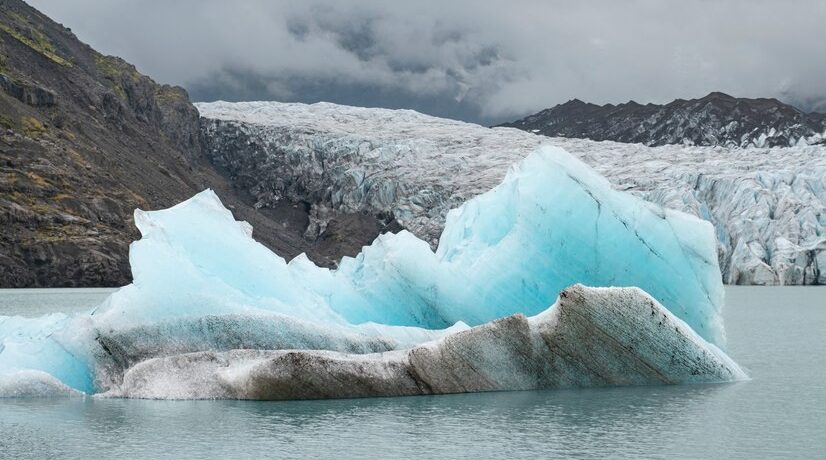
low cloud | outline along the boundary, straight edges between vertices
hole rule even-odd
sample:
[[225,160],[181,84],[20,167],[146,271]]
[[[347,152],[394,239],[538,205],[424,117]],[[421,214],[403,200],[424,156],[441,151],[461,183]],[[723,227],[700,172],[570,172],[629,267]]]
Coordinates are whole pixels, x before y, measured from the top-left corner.
[[34,6],[71,28],[83,40],[105,53],[121,55],[158,80],[186,86],[196,100],[273,100],[313,102],[321,100],[357,105],[409,108],[428,113],[484,123],[504,121],[574,98],[598,102],[664,102],[677,98],[698,97],[715,90],[746,97],[777,97],[807,109],[826,109],[826,2],[765,0],[714,2],[708,0],[615,2],[477,1],[423,1],[411,2],[309,0],[228,2],[216,0],[141,1],[117,0],[33,0]]

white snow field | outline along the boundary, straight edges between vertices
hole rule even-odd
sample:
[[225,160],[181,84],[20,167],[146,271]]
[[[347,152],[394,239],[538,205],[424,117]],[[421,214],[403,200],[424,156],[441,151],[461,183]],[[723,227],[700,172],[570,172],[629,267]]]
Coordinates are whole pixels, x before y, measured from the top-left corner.
[[826,276],[826,146],[801,146],[785,148],[735,148],[678,146],[648,147],[644,145],[545,137],[510,128],[493,128],[428,116],[413,111],[350,107],[326,103],[304,104],[268,102],[196,103],[205,121],[205,132],[212,160],[253,183],[249,189],[263,207],[284,198],[313,204],[313,219],[308,233],[323,232],[326,218],[334,212],[391,214],[409,231],[436,247],[448,211],[501,182],[509,167],[543,144],[562,147],[604,175],[615,187],[667,207],[691,213],[713,223],[719,242],[719,259],[725,284],[825,284]]
[[[250,225],[237,221],[210,190],[166,210],[134,213],[142,238],[129,247],[134,282],[116,292],[90,313],[73,316],[51,315],[40,318],[0,317],[0,386],[0,395],[65,394],[75,391],[124,397],[284,399],[443,393],[472,391],[665,383],[721,382],[745,378],[745,374],[720,349],[726,343],[721,315],[723,292],[712,225],[687,214],[668,210],[612,188],[602,176],[560,148],[543,146],[515,165],[499,185],[448,213],[437,251],[408,231],[382,235],[355,258],[345,258],[336,270],[320,268],[301,255],[289,263],[253,239]],[[27,392],[20,383],[29,381],[38,388]]]

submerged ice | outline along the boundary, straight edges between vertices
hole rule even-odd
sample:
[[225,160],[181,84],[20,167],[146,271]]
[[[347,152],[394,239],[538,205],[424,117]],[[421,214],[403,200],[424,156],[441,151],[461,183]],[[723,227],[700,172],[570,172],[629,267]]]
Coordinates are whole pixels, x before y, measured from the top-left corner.
[[[500,185],[450,212],[436,251],[407,231],[382,235],[355,258],[345,258],[336,270],[320,268],[301,255],[288,263],[253,239],[250,225],[236,221],[212,191],[205,191],[174,207],[159,211],[135,211],[135,222],[143,237],[129,248],[134,282],[116,292],[90,314],[71,317],[56,315],[35,319],[0,317],[0,384],[31,379],[43,388],[66,391],[55,383],[88,393],[156,397],[245,397],[252,393],[213,393],[200,387],[187,393],[185,379],[207,382],[216,363],[225,360],[243,385],[261,362],[276,375],[292,375],[297,371],[272,364],[273,359],[283,364],[286,356],[306,358],[331,357],[365,372],[360,385],[382,384],[388,389],[374,394],[406,394],[390,383],[370,378],[375,363],[410,370],[410,356],[446,346],[461,337],[488,337],[479,332],[500,318],[523,315],[546,319],[559,314],[557,295],[571,285],[638,287],[635,303],[643,306],[652,297],[651,316],[664,314],[679,326],[639,337],[624,353],[604,349],[605,365],[625,359],[640,363],[675,362],[675,356],[713,356],[674,371],[666,367],[658,378],[632,378],[622,366],[605,381],[584,372],[599,353],[573,353],[595,345],[579,336],[565,355],[577,362],[548,367],[547,361],[562,345],[528,332],[520,352],[533,357],[526,367],[559,374],[531,380],[533,388],[634,383],[718,381],[743,377],[741,372],[718,348],[726,344],[720,311],[724,299],[712,226],[702,220],[657,206],[612,189],[606,180],[560,148],[542,147],[512,168]],[[647,317],[596,325],[593,314],[584,327],[599,327],[611,343],[645,329]],[[481,373],[518,373],[516,360],[498,359]],[[484,389],[468,381],[448,387],[459,391],[524,388],[503,381]],[[586,310],[610,309],[615,302],[595,297]],[[638,351],[655,343],[667,345],[644,357]],[[435,361],[414,366],[456,366]],[[338,395],[361,394],[353,388]],[[264,378],[267,388],[281,387]],[[562,327],[556,319],[545,326]],[[155,390],[141,390],[142,381]],[[302,350],[285,356],[285,350]]]

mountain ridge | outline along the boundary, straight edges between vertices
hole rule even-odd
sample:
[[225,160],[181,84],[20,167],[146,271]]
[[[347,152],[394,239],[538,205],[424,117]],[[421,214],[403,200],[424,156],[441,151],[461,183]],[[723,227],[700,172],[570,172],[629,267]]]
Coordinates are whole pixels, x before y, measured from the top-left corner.
[[655,146],[677,144],[736,147],[771,147],[790,146],[798,143],[815,144],[823,142],[826,137],[826,114],[817,112],[805,112],[774,98],[739,98],[717,91],[696,99],[678,99],[666,104],[641,104],[632,100],[626,103],[600,105],[573,99],[515,121],[498,125],[502,127],[512,127],[552,137],[585,138],[598,141],[606,140]]

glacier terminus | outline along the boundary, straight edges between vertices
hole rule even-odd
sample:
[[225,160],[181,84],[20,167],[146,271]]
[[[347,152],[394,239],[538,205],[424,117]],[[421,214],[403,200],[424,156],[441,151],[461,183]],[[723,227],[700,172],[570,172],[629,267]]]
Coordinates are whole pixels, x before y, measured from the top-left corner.
[[237,185],[251,194],[262,208],[282,201],[311,204],[311,221],[306,237],[313,238],[324,232],[329,220],[339,214],[365,213],[386,218],[391,215],[406,229],[436,248],[449,210],[501,183],[509,167],[544,144],[563,148],[605,176],[616,187],[663,206],[692,214],[713,223],[718,239],[718,257],[724,283],[752,285],[826,284],[826,144],[768,148],[710,147],[682,145],[650,146],[583,139],[551,138],[511,128],[492,128],[420,114],[414,111],[351,107],[327,103],[307,104],[270,102],[197,103],[204,121],[202,128],[211,160],[239,178]]

